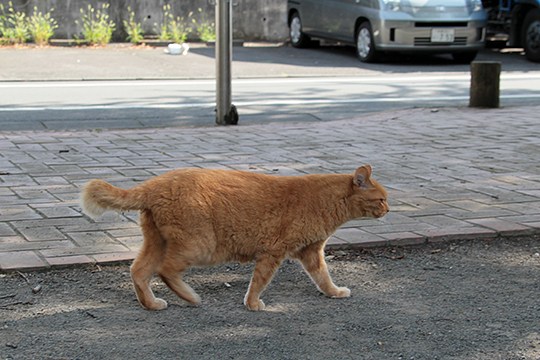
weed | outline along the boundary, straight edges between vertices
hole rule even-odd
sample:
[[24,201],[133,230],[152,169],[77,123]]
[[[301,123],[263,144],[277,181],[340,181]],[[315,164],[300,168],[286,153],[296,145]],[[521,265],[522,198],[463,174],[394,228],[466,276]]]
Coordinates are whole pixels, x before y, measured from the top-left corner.
[[2,14],[0,29],[5,43],[11,43],[22,44],[26,42],[29,38],[29,34],[27,20],[25,13],[19,11],[15,11],[12,2],[8,2],[8,11],[6,14],[4,7],[1,8]]
[[215,23],[208,20],[205,14],[203,13],[201,8],[199,8],[198,11],[200,15],[198,23],[195,19],[192,19],[192,23],[194,24],[199,39],[205,42],[212,41],[216,39]]
[[[104,45],[110,42],[112,37],[112,34],[115,28],[115,25],[113,21],[109,20],[109,16],[107,12],[110,5],[105,2],[100,8],[94,9],[89,3],[85,13],[84,9],[80,9],[82,24],[82,34],[84,40],[93,45]],[[77,20],[76,24],[80,24]]]
[[135,13],[128,5],[129,20],[124,20],[123,23],[124,28],[127,34],[127,40],[134,44],[140,43],[143,39],[143,34],[142,27],[141,23],[135,21]]
[[28,26],[29,32],[35,43],[40,46],[47,44],[49,40],[54,34],[54,30],[58,28],[56,20],[51,17],[51,12],[43,13],[38,11],[37,7],[34,7],[33,15],[28,19]]
[[185,24],[184,18],[180,17],[174,17],[172,13],[170,4],[168,4],[163,6],[163,20],[159,29],[159,39],[163,41],[172,41],[176,43],[181,43],[185,42],[190,31],[189,27]]
[[3,4],[0,3],[0,45],[2,45],[8,41],[4,39],[4,32],[8,25],[7,21],[7,17],[5,13],[5,9],[3,5]]

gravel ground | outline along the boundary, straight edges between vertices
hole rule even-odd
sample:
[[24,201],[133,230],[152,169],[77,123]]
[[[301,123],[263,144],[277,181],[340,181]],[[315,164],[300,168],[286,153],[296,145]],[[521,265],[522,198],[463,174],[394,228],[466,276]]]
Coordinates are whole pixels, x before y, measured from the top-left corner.
[[253,359],[516,359],[540,359],[540,239],[533,237],[437,244],[413,248],[389,248],[366,251],[328,251],[330,269],[337,284],[351,287],[353,297],[346,299],[329,299],[319,294],[297,263],[285,263],[263,296],[268,311],[251,313],[243,308],[242,301],[252,266],[235,264],[207,269],[194,269],[185,278],[204,299],[200,307],[189,306],[177,298],[159,281],[155,281],[156,294],[170,303],[168,310],[157,312],[143,310],[136,301],[130,282],[128,265],[90,266],[35,272],[0,274],[0,359],[129,359]]

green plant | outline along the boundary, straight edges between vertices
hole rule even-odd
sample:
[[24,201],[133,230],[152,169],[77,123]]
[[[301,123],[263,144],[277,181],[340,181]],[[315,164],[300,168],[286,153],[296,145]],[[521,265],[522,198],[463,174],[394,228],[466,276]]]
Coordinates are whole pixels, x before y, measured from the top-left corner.
[[5,42],[4,38],[4,34],[5,30],[7,27],[7,21],[3,4],[0,3],[0,45],[1,45]]
[[[108,9],[110,5],[106,3],[99,8],[95,9],[89,4],[86,10],[80,9],[82,24],[81,23],[83,39],[93,45],[104,45],[110,42],[112,37],[112,34],[115,28],[115,25],[113,21],[109,20]],[[76,24],[80,24],[77,20]]]
[[30,34],[36,44],[41,46],[47,44],[49,40],[54,34],[54,30],[58,28],[56,20],[51,17],[51,11],[44,14],[42,12],[38,12],[37,7],[34,7],[33,15],[28,19],[28,26]]
[[192,19],[192,23],[193,23],[196,29],[197,34],[200,40],[205,41],[203,42],[214,41],[216,38],[215,23],[208,20],[203,12],[201,8],[199,8],[198,11],[200,15],[198,23],[195,19]]
[[5,42],[12,43],[16,43],[21,44],[26,42],[29,38],[29,34],[27,20],[25,13],[19,11],[15,11],[12,2],[8,2],[8,12],[6,13],[3,6],[1,7],[2,13],[2,25],[0,25],[0,29]]
[[140,43],[143,39],[143,34],[142,27],[141,23],[135,21],[135,14],[128,5],[129,19],[123,21],[124,28],[127,34],[127,40],[135,44]]
[[163,41],[173,41],[176,43],[181,43],[185,42],[189,33],[189,28],[182,17],[174,17],[172,13],[170,4],[168,4],[163,6],[163,21],[159,29],[159,39]]
[[163,41],[164,41],[168,40],[169,36],[168,31],[169,27],[168,23],[169,19],[169,14],[168,10],[170,10],[170,5],[164,5],[163,8],[163,19],[160,26],[158,31],[159,33],[159,39]]

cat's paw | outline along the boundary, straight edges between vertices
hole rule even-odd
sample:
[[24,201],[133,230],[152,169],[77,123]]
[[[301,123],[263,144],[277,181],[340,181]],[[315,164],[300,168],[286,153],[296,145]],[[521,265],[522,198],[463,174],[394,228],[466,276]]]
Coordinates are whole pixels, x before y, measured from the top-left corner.
[[262,300],[258,300],[258,301],[251,302],[247,302],[246,300],[245,304],[246,308],[251,311],[261,311],[265,309],[265,305],[263,301]]
[[168,305],[166,301],[162,299],[158,298],[156,298],[152,303],[148,304],[148,307],[146,307],[150,310],[156,310],[154,311],[162,310],[166,309]]
[[336,293],[331,296],[333,298],[343,298],[350,297],[351,293],[350,289],[349,289],[346,287],[339,287],[336,289]]

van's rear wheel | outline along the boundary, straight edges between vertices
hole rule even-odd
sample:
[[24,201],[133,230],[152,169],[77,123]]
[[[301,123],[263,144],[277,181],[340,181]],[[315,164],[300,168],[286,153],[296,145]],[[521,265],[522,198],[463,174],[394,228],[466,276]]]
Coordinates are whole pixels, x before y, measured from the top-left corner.
[[305,48],[309,46],[311,42],[310,37],[303,33],[302,28],[302,23],[298,12],[294,12],[291,16],[289,26],[289,32],[291,44],[293,47],[300,48]]
[[526,16],[524,21],[522,38],[524,43],[525,54],[528,60],[535,62],[540,62],[540,9],[530,10]]
[[363,62],[368,63],[375,62],[378,57],[378,53],[376,50],[373,38],[373,34],[371,26],[369,22],[366,21],[360,24],[356,32],[356,50],[358,58]]

